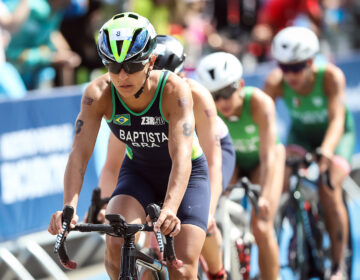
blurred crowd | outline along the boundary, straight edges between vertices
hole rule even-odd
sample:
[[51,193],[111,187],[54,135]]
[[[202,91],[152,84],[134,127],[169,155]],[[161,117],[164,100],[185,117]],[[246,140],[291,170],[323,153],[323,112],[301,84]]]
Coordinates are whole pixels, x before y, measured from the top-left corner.
[[0,97],[19,98],[24,97],[30,90],[86,83],[104,71],[101,61],[97,54],[96,45],[97,33],[102,24],[114,14],[125,11],[134,11],[148,18],[154,26],[158,34],[167,34],[175,36],[184,44],[187,55],[185,70],[190,72],[196,67],[198,62],[203,55],[220,50],[235,54],[242,62],[247,73],[255,70],[257,65],[272,59],[269,51],[272,38],[282,28],[293,25],[311,27],[320,38],[322,51],[329,59],[351,53],[360,48],[360,33],[356,32],[360,22],[360,1],[352,0],[0,0]]

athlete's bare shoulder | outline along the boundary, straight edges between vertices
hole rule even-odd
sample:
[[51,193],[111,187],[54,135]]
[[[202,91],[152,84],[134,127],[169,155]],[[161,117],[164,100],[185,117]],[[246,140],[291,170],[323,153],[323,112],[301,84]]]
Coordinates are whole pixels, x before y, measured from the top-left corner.
[[100,113],[107,114],[106,109],[113,107],[108,105],[112,103],[110,78],[108,74],[105,74],[90,82],[84,91],[82,98],[81,104],[83,109],[86,108],[93,108]]
[[104,95],[108,94],[108,91],[111,91],[110,81],[110,77],[107,73],[97,78],[91,82],[89,84],[86,88],[84,94],[85,95],[94,99],[94,100],[98,100],[102,98]]
[[273,117],[275,114],[275,105],[273,99],[263,91],[262,90],[258,88],[254,88],[254,91],[251,100],[251,107],[252,115],[255,121],[259,123],[260,122],[264,121],[266,118],[266,121],[270,121]]
[[276,68],[271,71],[268,75],[265,81],[264,86],[264,92],[266,93],[274,99],[283,95],[282,85],[283,77],[282,71],[278,68]]
[[188,83],[191,89],[194,100],[196,98],[204,98],[208,100],[213,100],[212,96],[208,89],[202,85],[202,84],[195,80],[190,78],[186,78],[186,80]]
[[325,77],[325,82],[327,82],[331,83],[331,81],[341,83],[345,82],[345,76],[343,72],[340,68],[335,65],[331,63],[326,64],[324,79]]
[[193,106],[193,101],[191,93],[190,87],[186,81],[175,74],[171,72],[168,78],[164,87],[163,93],[162,106],[165,116],[168,119],[170,115],[177,111],[188,110],[192,110]]
[[261,110],[267,108],[273,108],[274,106],[274,102],[270,96],[260,89],[255,87],[254,90],[251,101],[253,107]]
[[346,80],[345,76],[342,70],[334,64],[328,63],[326,66],[324,76],[324,84],[323,84],[325,95],[329,96],[334,94],[336,95],[340,94],[341,95],[345,95]]
[[190,87],[186,81],[177,75],[171,72],[170,72],[169,76],[164,87],[164,94],[167,96],[171,96],[178,97],[191,95],[190,91]]

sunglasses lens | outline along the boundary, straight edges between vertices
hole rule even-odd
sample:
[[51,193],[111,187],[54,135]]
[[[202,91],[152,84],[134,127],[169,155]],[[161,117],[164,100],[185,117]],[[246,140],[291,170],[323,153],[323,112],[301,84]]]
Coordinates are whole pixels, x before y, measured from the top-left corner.
[[225,100],[230,98],[234,92],[235,90],[236,92],[237,86],[234,84],[232,84],[224,88],[219,90],[212,93],[213,95],[214,100],[217,101],[221,98],[225,99]]
[[301,63],[289,64],[279,64],[280,69],[285,73],[294,72],[292,73],[297,73],[303,70],[306,66],[306,62],[299,62]]
[[106,64],[106,68],[112,73],[116,74],[120,73],[122,66],[122,64],[116,63],[108,63],[110,64]]
[[146,63],[143,64],[143,62],[126,62],[128,63],[123,63],[124,70],[129,74],[132,74],[140,71],[144,69]]
[[149,60],[143,60],[145,61],[134,62],[114,63],[110,63],[106,64],[106,67],[111,73],[118,74],[120,73],[121,69],[124,69],[126,73],[131,74],[138,72],[144,69],[145,65],[148,61]]

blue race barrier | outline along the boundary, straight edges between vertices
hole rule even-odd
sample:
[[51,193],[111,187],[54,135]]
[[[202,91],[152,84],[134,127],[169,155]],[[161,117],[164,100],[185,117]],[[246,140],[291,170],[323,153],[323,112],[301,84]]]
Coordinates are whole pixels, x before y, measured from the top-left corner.
[[[75,88],[75,94],[67,94],[65,90],[57,95],[49,97],[36,97],[13,101],[0,102],[0,117],[3,121],[0,127],[0,241],[12,239],[25,234],[47,229],[51,214],[62,208],[63,194],[63,179],[65,167],[72,143],[75,120],[80,108],[81,88]],[[82,217],[90,202],[91,190],[97,183],[94,161],[93,157],[89,163],[84,182],[84,186],[80,198],[78,208],[78,215]]]

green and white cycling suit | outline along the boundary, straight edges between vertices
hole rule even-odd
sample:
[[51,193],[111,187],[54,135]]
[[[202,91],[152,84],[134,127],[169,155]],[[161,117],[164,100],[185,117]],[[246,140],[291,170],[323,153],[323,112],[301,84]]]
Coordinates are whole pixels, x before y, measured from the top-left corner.
[[[290,114],[292,122],[287,141],[287,144],[294,144],[299,145],[311,152],[321,145],[328,127],[328,100],[324,93],[324,76],[326,65],[319,65],[317,71],[315,83],[312,91],[308,94],[304,96],[297,93],[284,81],[282,82],[283,92],[283,97]],[[344,133],[334,153],[344,158],[345,158],[349,163],[354,150],[355,140],[355,130],[354,121],[350,111],[346,107],[346,116],[344,128]]]
[[234,117],[226,118],[219,113],[219,115],[223,120],[228,127],[233,143],[235,149],[236,155],[236,166],[242,171],[248,172],[253,170],[259,163],[259,130],[258,126],[254,121],[252,117],[251,110],[251,98],[254,91],[254,87],[243,87],[244,97],[244,101],[242,111],[240,117]]

